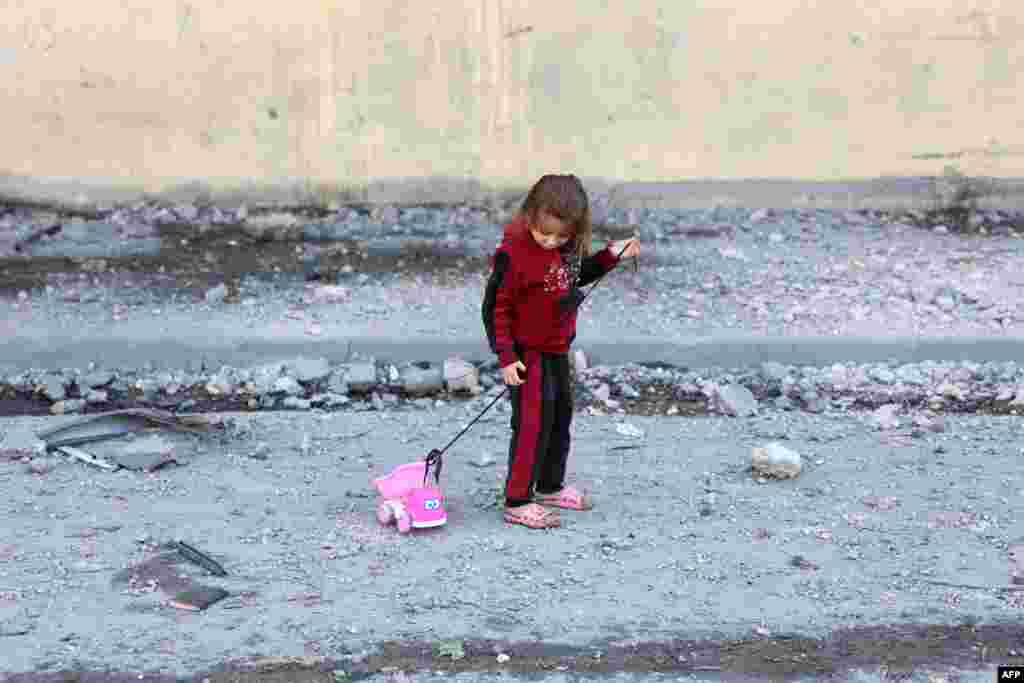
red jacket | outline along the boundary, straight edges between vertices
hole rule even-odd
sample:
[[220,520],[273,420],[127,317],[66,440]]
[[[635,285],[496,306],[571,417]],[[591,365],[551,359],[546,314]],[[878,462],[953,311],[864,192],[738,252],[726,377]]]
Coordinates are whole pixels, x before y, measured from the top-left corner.
[[613,268],[618,262],[609,245],[577,266],[573,259],[574,241],[569,242],[559,249],[546,250],[536,243],[523,220],[519,218],[506,225],[502,242],[491,259],[492,273],[487,284],[482,310],[483,319],[491,350],[498,355],[500,367],[505,367],[520,360],[520,351],[527,349],[548,353],[567,353],[575,337],[577,289],[591,283]]

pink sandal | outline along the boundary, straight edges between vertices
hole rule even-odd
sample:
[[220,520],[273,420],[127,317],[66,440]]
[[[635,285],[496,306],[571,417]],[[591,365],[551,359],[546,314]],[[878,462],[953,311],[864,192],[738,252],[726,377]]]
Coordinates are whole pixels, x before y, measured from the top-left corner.
[[592,509],[593,505],[588,495],[571,486],[566,486],[556,493],[546,494],[535,493],[533,499],[537,504],[572,510],[584,511]]
[[518,507],[506,507],[504,513],[504,519],[507,523],[518,524],[534,529],[556,528],[560,526],[560,520],[557,513],[546,509],[535,503],[529,503]]

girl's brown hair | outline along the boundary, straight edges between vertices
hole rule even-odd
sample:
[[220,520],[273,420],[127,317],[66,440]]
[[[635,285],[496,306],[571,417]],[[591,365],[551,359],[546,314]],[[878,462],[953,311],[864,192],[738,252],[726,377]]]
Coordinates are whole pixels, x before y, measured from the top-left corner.
[[522,205],[519,214],[529,224],[533,224],[542,210],[567,224],[574,233],[574,259],[578,263],[591,255],[592,231],[588,198],[581,182],[574,174],[556,175],[548,174],[539,179],[530,190]]

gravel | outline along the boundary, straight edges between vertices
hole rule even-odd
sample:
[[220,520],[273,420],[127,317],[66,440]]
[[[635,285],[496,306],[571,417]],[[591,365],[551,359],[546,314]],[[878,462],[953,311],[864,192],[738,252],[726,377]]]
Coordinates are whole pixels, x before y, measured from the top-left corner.
[[[509,428],[504,400],[456,445],[444,476],[453,500],[450,524],[441,533],[402,538],[375,525],[367,477],[443,445],[501,390],[494,362],[462,367],[478,380],[455,395],[445,391],[453,376],[443,367],[393,366],[370,357],[334,365],[316,357],[251,367],[121,367],[33,368],[3,375],[0,389],[43,396],[55,414],[97,408],[132,392],[189,410],[192,392],[251,399],[255,413],[229,413],[230,432],[223,442],[180,441],[175,465],[149,475],[132,471],[104,472],[32,451],[45,418],[0,418],[0,494],[11,531],[0,546],[0,670],[54,669],[79,664],[126,671],[143,659],[154,669],[186,674],[235,655],[359,652],[383,639],[484,637],[589,642],[610,632],[744,634],[767,619],[774,631],[818,634],[848,622],[1020,621],[1014,595],[928,583],[928,578],[965,585],[1006,585],[1006,549],[1021,538],[1020,428],[1013,417],[941,414],[994,402],[1024,406],[1024,368],[1016,363],[934,362],[693,369],[635,364],[579,369],[574,465],[600,495],[598,509],[549,534],[503,529],[496,509]],[[1024,243],[1008,235],[1018,216],[991,212],[991,240],[911,227],[908,218],[868,212],[790,211],[622,211],[612,208],[608,220],[639,227],[644,246],[640,272],[610,275],[589,300],[580,322],[606,335],[699,336],[730,330],[759,334],[968,336],[1020,334],[1024,325]],[[452,286],[439,277],[396,274],[344,273],[333,290],[288,277],[244,281],[241,306],[226,304],[218,291],[199,299],[102,285],[94,276],[54,277],[48,288],[9,297],[7,328],[116,329],[119,324],[170,325],[184,319],[239,328],[259,322],[301,327],[313,338],[319,328],[397,320],[409,331],[482,336],[478,313],[485,279],[477,273]],[[256,231],[295,230],[309,239],[443,239],[454,252],[487,254],[497,241],[501,220],[483,209],[343,209],[321,218],[263,217],[211,208],[138,206],[100,216],[120,234],[152,239],[142,227],[182,221],[225,225],[247,220]],[[116,571],[155,552],[157,540],[187,536],[229,565],[231,602],[186,615],[165,606],[152,591],[119,591],[109,582]],[[706,404],[712,416],[698,421],[624,414],[629,403],[653,392]],[[750,476],[751,450],[780,443],[803,458],[797,478],[772,482]],[[0,211],[0,249],[39,233],[23,211]],[[68,246],[70,237],[44,234],[31,244]]]
[[[773,335],[907,335],[931,337],[1020,334],[1024,329],[1024,241],[1010,238],[979,239],[909,227],[906,217],[867,212],[739,210],[682,211],[610,209],[608,222],[638,226],[645,245],[640,273],[618,272],[604,279],[579,319],[582,337],[592,325],[603,336],[702,337],[725,331]],[[439,276],[405,277],[399,271],[392,275],[342,274],[336,287],[308,285],[295,277],[244,279],[241,306],[224,305],[225,287],[214,287],[200,301],[169,298],[157,288],[123,289],[134,284],[130,278],[105,289],[84,275],[9,300],[16,326],[44,325],[75,332],[119,324],[163,324],[169,333],[177,321],[212,321],[230,327],[276,324],[302,328],[313,338],[332,328],[360,328],[372,334],[382,320],[408,334],[480,336],[479,308],[486,276],[470,273],[460,285],[445,284]],[[835,365],[829,368],[772,368],[759,374],[745,369],[714,368],[700,373],[669,368],[662,376],[638,366],[601,369],[580,390],[600,400],[630,397],[655,381],[671,383],[680,398],[723,396],[723,408],[752,410],[751,399],[730,399],[738,385],[782,408],[823,409],[829,402],[857,395],[876,406],[886,402],[1022,400],[1024,381],[1017,365],[927,363],[900,366],[892,364]],[[443,209],[383,207],[370,213],[346,208],[305,225],[344,226],[348,238],[372,239],[388,232],[457,242],[473,235],[490,240],[483,254],[494,248],[500,230],[494,216],[474,207]],[[106,226],[158,225],[162,222],[230,223],[240,219],[216,208],[137,206],[104,216]],[[219,368],[170,381],[138,369],[110,368],[126,378],[115,387],[138,381],[160,395],[169,385],[188,388],[220,376],[244,374],[240,368]],[[0,378],[4,384],[23,389],[46,384],[45,394],[57,401],[77,372],[69,368],[57,378],[39,371]],[[318,395],[343,395],[299,379],[302,391],[291,385],[268,392],[311,401]],[[264,217],[264,225],[303,225],[292,215]],[[997,228],[1017,219],[1011,213],[984,213]],[[278,403],[261,389],[255,399],[265,405]],[[0,219],[15,226],[17,212]],[[494,370],[477,366],[492,380]]]
[[[916,436],[873,431],[846,416],[779,412],[752,418],[715,417],[699,420],[578,415],[570,478],[594,490],[598,506],[589,514],[564,514],[563,528],[543,533],[502,526],[498,505],[508,434],[507,416],[487,415],[449,451],[442,482],[449,501],[449,525],[436,532],[403,536],[376,523],[369,479],[446,443],[467,420],[464,408],[450,402],[427,413],[365,412],[224,414],[225,433],[208,437],[168,434],[177,464],[149,474],[125,470],[106,472],[64,458],[0,463],[0,498],[9,530],[0,547],[0,631],[5,632],[0,669],[11,671],[73,667],[159,670],[184,675],[232,658],[347,654],[373,649],[380,640],[540,640],[582,646],[604,638],[747,637],[755,632],[822,637],[837,625],[883,623],[1018,623],[1019,595],[996,590],[1010,583],[1010,547],[1022,538],[1019,419],[962,415],[945,419],[943,431],[923,430]],[[160,544],[176,537],[211,554],[230,574],[220,579],[193,569],[190,577],[229,590],[230,598],[196,614],[172,609],[160,587],[125,587],[113,581],[120,571],[155,556]],[[804,460],[798,477],[773,481],[750,473],[753,449],[779,440]],[[47,418],[2,418],[0,450],[28,445]],[[483,452],[497,464],[473,466]]]

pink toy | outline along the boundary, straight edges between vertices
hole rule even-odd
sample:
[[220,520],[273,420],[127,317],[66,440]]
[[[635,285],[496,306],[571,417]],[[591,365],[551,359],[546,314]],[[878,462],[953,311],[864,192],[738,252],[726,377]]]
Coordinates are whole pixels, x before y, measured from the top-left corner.
[[427,483],[428,464],[425,460],[398,466],[390,473],[372,481],[380,497],[377,508],[377,516],[380,523],[386,526],[395,522],[400,533],[407,533],[413,528],[426,528],[442,526],[447,520],[443,496],[438,486]]

